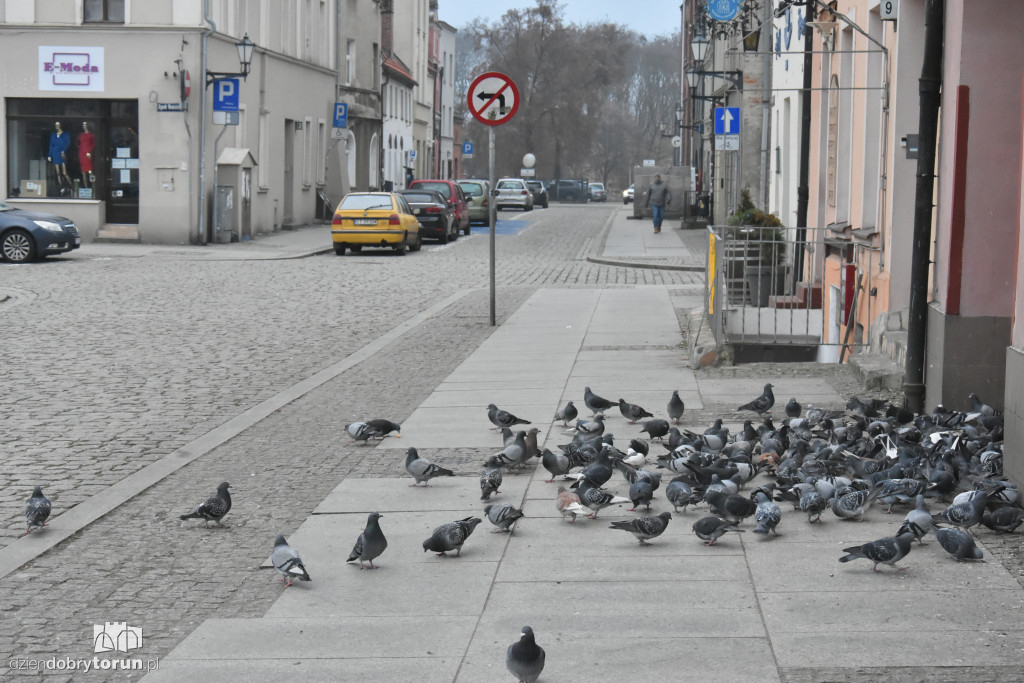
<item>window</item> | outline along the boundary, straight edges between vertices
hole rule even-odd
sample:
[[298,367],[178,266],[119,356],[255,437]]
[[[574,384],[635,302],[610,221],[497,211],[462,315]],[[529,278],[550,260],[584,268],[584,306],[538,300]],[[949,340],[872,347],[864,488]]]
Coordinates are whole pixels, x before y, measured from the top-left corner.
[[325,121],[321,119],[318,122],[317,151],[316,157],[317,157],[316,179],[317,185],[322,186],[325,184],[325,170],[326,162],[325,157],[327,144],[326,139],[326,128]]
[[303,149],[302,180],[304,187],[309,187],[312,183],[312,168],[315,162],[315,156],[312,149],[313,140],[312,121],[310,117],[304,118],[303,135]]
[[373,66],[372,81],[372,89],[379,90],[380,86],[380,77],[381,67],[379,53],[379,45],[373,42],[372,47]]
[[346,85],[353,85],[355,80],[356,60],[356,41],[351,39],[347,40],[346,59]]
[[124,23],[125,19],[125,0],[85,0],[84,5],[84,22]]

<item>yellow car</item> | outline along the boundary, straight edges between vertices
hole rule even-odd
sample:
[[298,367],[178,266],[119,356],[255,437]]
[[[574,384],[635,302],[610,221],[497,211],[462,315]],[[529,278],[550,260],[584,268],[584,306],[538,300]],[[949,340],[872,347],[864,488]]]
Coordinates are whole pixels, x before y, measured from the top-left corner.
[[406,250],[419,251],[422,245],[419,222],[403,196],[394,193],[384,192],[352,193],[346,195],[335,211],[332,223],[332,240],[335,253],[343,256],[348,247],[355,253],[366,247],[392,248],[400,255],[404,255]]

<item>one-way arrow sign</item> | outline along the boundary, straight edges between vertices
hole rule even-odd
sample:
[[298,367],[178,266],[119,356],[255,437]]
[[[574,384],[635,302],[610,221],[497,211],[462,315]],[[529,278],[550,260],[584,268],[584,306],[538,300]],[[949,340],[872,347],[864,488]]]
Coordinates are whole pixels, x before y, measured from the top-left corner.
[[715,135],[738,135],[740,132],[740,107],[717,107],[715,110]]

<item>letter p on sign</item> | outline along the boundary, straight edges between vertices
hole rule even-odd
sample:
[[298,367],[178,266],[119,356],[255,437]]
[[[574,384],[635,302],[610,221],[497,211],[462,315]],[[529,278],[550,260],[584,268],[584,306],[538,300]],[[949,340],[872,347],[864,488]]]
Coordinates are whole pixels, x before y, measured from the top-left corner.
[[214,83],[214,94],[213,111],[239,111],[239,84],[238,79],[224,79]]

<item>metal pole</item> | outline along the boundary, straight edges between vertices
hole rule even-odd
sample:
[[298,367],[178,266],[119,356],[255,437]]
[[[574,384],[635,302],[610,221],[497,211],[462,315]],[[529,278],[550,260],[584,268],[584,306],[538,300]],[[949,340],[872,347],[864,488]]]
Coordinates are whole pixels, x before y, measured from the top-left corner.
[[492,327],[496,325],[495,282],[495,257],[496,235],[495,227],[496,223],[495,153],[494,136],[494,126],[488,126],[488,175],[492,196],[489,203],[489,228],[490,250],[490,323]]

